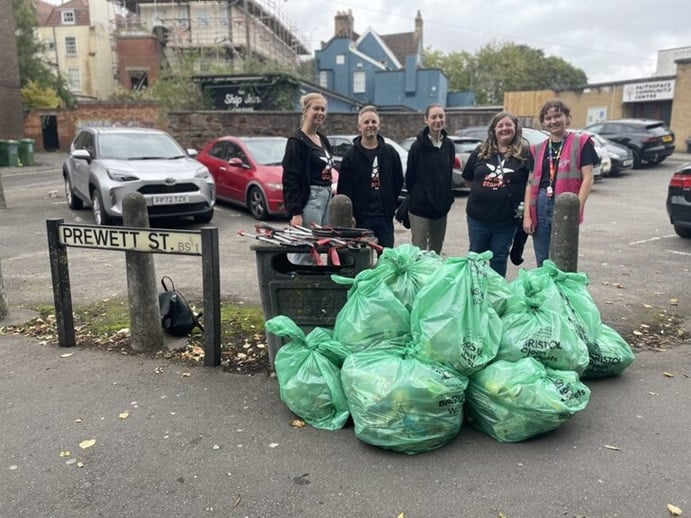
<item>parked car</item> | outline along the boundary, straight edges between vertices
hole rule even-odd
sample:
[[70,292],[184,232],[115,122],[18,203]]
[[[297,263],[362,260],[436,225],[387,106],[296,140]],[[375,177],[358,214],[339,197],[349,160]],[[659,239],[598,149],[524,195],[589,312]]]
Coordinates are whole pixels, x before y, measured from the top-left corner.
[[606,147],[612,162],[611,174],[617,174],[622,171],[633,168],[634,162],[633,152],[628,148],[607,139]]
[[585,127],[587,131],[598,134],[631,149],[633,153],[633,169],[640,168],[643,162],[654,164],[660,163],[674,152],[675,146],[675,135],[661,120],[643,119],[620,119],[595,123]]
[[282,161],[287,141],[286,137],[246,137],[224,136],[208,142],[197,156],[197,160],[207,167],[215,180],[218,199],[245,207],[255,219],[264,220],[273,215],[281,215],[285,213],[282,183]]
[[457,130],[454,133],[455,136],[464,137],[471,137],[483,141],[488,137],[488,125],[483,126],[472,126]]
[[679,167],[673,174],[669,183],[666,203],[666,207],[668,215],[676,233],[683,238],[691,238],[691,162]]
[[66,200],[71,209],[80,209],[85,205],[91,206],[96,224],[106,225],[122,218],[122,202],[125,195],[132,192],[139,192],[145,197],[150,218],[192,216],[198,222],[206,223],[212,220],[215,202],[215,188],[213,179],[207,168],[189,156],[197,153],[193,150],[185,151],[175,139],[166,132],[147,128],[99,127],[82,129],[71,144],[69,154],[63,165],[63,172]]
[[470,189],[462,176],[463,169],[470,155],[483,141],[475,137],[461,137],[452,135],[448,137],[454,144],[456,152],[456,161],[454,165],[453,176],[453,187],[454,191],[465,191],[469,192]]
[[616,174],[623,170],[630,169],[633,167],[633,153],[630,149],[615,142],[605,138],[595,133],[591,133],[593,139],[600,147],[604,147],[608,154],[611,162],[611,166],[609,171],[606,171],[603,167],[602,176],[608,176],[611,174]]

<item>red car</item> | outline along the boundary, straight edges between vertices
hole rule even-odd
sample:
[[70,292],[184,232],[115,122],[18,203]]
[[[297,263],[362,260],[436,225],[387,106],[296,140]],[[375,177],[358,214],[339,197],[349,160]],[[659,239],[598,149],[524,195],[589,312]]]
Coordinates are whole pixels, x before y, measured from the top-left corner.
[[284,215],[285,211],[282,188],[282,161],[287,140],[283,137],[244,137],[224,136],[213,140],[206,144],[196,158],[208,168],[215,181],[217,199],[246,207],[255,219],[264,220],[273,215]]

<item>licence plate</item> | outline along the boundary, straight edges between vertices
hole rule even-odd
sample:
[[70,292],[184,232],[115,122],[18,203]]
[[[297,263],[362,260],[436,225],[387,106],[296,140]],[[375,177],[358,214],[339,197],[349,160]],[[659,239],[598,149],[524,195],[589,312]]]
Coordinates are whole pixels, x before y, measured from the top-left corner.
[[189,203],[189,195],[160,195],[152,197],[152,205],[171,205],[178,204]]
[[622,161],[622,166],[625,167],[629,167],[627,166],[632,165],[632,160],[628,159]]
[[662,141],[666,143],[672,141],[672,136],[670,135],[665,135],[662,137]]

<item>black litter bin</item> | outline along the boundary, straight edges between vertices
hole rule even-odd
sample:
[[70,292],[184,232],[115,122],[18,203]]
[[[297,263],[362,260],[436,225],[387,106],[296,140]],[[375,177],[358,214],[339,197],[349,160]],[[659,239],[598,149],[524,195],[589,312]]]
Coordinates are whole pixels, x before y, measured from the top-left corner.
[[0,140],[0,166],[10,167],[14,167],[18,166],[19,162],[18,155],[18,142],[15,140]]
[[[345,304],[349,287],[335,283],[330,279],[332,274],[349,277],[354,277],[360,272],[373,266],[373,251],[367,247],[359,249],[338,249],[341,265],[297,265],[290,262],[287,255],[297,253],[309,253],[309,248],[298,246],[294,247],[265,244],[258,244],[250,247],[255,253],[260,296],[264,316],[266,320],[279,315],[290,317],[306,334],[317,326],[330,328],[334,326],[337,314]],[[267,332],[269,359],[272,365],[277,351],[283,343],[282,339]],[[320,251],[325,254],[326,249]]]
[[18,156],[20,161],[23,166],[29,166],[34,165],[35,161],[34,156],[34,140],[30,138],[19,139],[18,148]]

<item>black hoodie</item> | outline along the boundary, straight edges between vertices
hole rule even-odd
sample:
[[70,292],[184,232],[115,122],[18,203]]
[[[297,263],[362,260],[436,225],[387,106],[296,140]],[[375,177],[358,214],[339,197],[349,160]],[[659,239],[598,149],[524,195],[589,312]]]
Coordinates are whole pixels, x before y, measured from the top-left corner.
[[409,150],[406,174],[406,185],[409,195],[409,212],[417,216],[430,219],[439,219],[448,213],[454,200],[452,185],[453,168],[455,159],[455,148],[452,141],[448,138],[445,130],[441,131],[442,144],[440,148],[435,147],[429,137],[429,127],[426,128],[419,134]]

